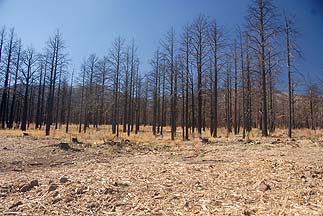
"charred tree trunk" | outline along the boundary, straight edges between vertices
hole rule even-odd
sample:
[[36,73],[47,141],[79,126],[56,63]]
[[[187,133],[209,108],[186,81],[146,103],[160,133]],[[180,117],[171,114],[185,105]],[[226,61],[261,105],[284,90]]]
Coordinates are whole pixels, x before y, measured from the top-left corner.
[[12,54],[14,43],[14,30],[11,30],[9,39],[8,50],[8,54],[6,66],[5,76],[1,103],[0,110],[1,128],[5,129],[4,128],[6,127],[8,108],[8,90],[9,92],[8,84],[10,72],[10,68],[12,59]]
[[74,69],[71,76],[70,91],[69,90],[68,106],[67,110],[66,123],[66,133],[68,133],[69,129],[70,118],[71,112],[72,97],[73,93],[73,83]]
[[13,128],[14,117],[15,111],[17,105],[16,104],[17,87],[17,83],[19,74],[20,61],[21,51],[21,40],[20,42],[19,40],[18,45],[17,61],[16,64],[15,73],[14,86],[12,100],[11,104],[9,120],[8,124],[8,128]]
[[238,61],[236,43],[235,41],[234,48],[234,122],[233,120],[234,133],[235,135],[238,134],[238,109],[237,111],[238,105],[237,106],[238,101],[238,84],[237,80],[238,78],[237,59]]
[[83,111],[84,95],[85,81],[85,77],[86,69],[85,62],[84,60],[83,67],[82,84],[81,92],[80,105],[80,109],[79,122],[79,126],[78,131],[80,134],[82,130],[83,116]]
[[36,117],[35,128],[38,129],[40,124],[40,119],[41,103],[41,97],[42,83],[43,75],[44,65],[42,62],[41,65],[38,85],[37,102],[37,108]]

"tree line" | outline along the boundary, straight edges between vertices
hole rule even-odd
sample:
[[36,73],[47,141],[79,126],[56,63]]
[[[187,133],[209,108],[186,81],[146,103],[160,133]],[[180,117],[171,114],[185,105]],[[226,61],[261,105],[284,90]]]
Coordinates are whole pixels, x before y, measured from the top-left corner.
[[[166,126],[169,126],[172,140],[180,134],[183,140],[187,140],[195,133],[200,135],[208,129],[210,136],[218,137],[218,127],[225,127],[228,134],[242,134],[244,139],[253,128],[260,128],[264,137],[274,132],[276,128],[288,128],[288,136],[292,138],[292,130],[296,128],[309,128],[314,129],[323,127],[322,83],[309,81],[303,84],[304,77],[297,70],[297,62],[302,56],[297,44],[298,34],[294,19],[280,15],[272,0],[253,0],[248,9],[245,25],[232,30],[201,14],[177,32],[172,28],[168,31],[150,60],[151,70],[144,74],[140,69],[140,62],[135,41],[127,41],[119,36],[113,41],[105,56],[100,57],[93,53],[85,58],[79,69],[72,68],[61,32],[58,30],[48,39],[43,52],[36,52],[33,47],[25,47],[12,29],[0,28],[0,75],[1,91],[0,120],[2,129],[20,128],[23,132],[28,128],[45,129],[45,134],[50,136],[50,130],[64,127],[68,133],[70,124],[77,124],[79,133],[85,133],[89,127],[98,128],[102,125],[111,124],[113,135],[139,133],[142,127],[151,126],[153,135],[164,135]],[[278,91],[278,83],[287,83],[287,91]],[[296,94],[297,88],[307,89],[305,94]]]

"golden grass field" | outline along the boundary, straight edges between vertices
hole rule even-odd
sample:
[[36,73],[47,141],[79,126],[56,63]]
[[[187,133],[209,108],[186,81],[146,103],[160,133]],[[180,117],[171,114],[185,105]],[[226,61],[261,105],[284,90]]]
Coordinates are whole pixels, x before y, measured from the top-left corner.
[[[78,140],[89,143],[101,143],[105,141],[103,140],[117,139],[116,135],[112,133],[111,125],[103,125],[98,128],[94,128],[92,127],[88,128],[86,133],[81,132],[80,134],[78,131],[78,125],[70,125],[68,134],[65,131],[65,125],[62,125],[60,129],[55,130],[54,128],[51,129],[51,133],[49,137],[45,137],[45,133],[43,129],[42,130],[36,129],[28,129],[26,132],[32,137],[39,139],[59,139],[67,141],[71,141],[71,137],[76,137]],[[178,144],[183,143],[182,136],[182,130],[179,126],[177,129],[177,135],[176,139],[172,142],[170,135],[170,127],[164,128],[164,135],[162,139],[158,135],[156,136],[153,135],[151,126],[141,126],[139,134],[132,132],[130,136],[120,130],[119,137],[117,138],[124,139],[129,139],[132,141],[141,142],[151,142],[155,140],[160,143],[173,144]],[[301,138],[310,139],[316,139],[323,136],[323,130],[299,129],[293,129],[293,138],[297,139]],[[228,135],[225,128],[218,128],[218,138],[214,138],[210,136],[209,130],[203,131],[201,136],[209,138],[210,141],[220,140],[224,140],[228,141],[232,139],[236,139],[238,137],[242,138],[241,132],[240,135],[235,135],[232,133]],[[23,132],[17,128],[13,130],[0,130],[0,135],[5,136],[23,136]],[[276,130],[268,139],[277,138],[287,138],[287,129],[276,129]],[[261,137],[261,131],[257,129],[253,129],[248,136],[249,139],[267,139]],[[198,141],[198,137],[197,133],[194,135],[190,134],[190,139],[193,140]],[[34,128],[32,124],[29,128]]]

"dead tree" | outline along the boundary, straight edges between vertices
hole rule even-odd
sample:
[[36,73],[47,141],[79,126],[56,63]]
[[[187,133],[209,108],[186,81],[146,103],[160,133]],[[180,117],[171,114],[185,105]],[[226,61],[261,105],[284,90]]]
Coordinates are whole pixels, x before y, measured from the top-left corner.
[[56,110],[55,121],[55,130],[59,129],[58,128],[58,124],[60,120],[59,118],[60,106],[60,102],[61,88],[62,76],[63,70],[63,66],[61,63],[59,71],[58,85],[56,101],[56,107],[55,112]]
[[296,42],[296,38],[298,34],[294,26],[294,23],[292,19],[285,17],[285,33],[287,52],[287,59],[288,79],[288,137],[292,137],[293,120],[292,119],[292,104],[293,98],[292,100],[293,95],[292,90],[292,64],[293,56],[296,57],[297,55],[301,58],[301,53],[298,47]]
[[45,68],[45,63],[43,59],[43,57],[42,56],[39,63],[40,65],[40,69],[38,85],[37,91],[37,109],[36,113],[35,128],[38,129],[41,121],[41,104],[42,86],[42,82],[44,74]]
[[159,50],[157,50],[155,55],[155,59],[152,63],[154,68],[154,73],[153,80],[154,78],[153,96],[153,110],[152,129],[153,135],[156,135],[157,116],[158,106],[159,89],[158,88],[158,80],[160,76],[159,73],[159,60],[160,56],[159,54]]
[[34,52],[34,50],[33,48],[29,48],[24,52],[23,62],[25,66],[25,68],[23,68],[21,72],[24,83],[25,89],[24,97],[23,102],[22,118],[21,123],[21,129],[22,131],[26,131],[27,117],[28,108],[29,90],[31,83],[33,77],[36,71],[33,67],[37,61],[37,57]]
[[184,67],[185,69],[183,62],[182,56],[180,61],[181,67],[180,73],[181,77],[181,99],[182,101],[181,118],[182,136],[182,140],[188,140],[185,137],[185,112],[186,114],[185,107],[185,80],[184,75],[185,71]]
[[[142,120],[143,118],[143,123],[144,127],[147,125],[148,121],[147,113],[148,107],[148,99],[149,87],[149,83],[150,83],[148,78],[146,77],[145,81],[144,94],[143,111],[143,115]],[[162,134],[162,129],[161,132]]]
[[83,114],[84,98],[85,84],[86,68],[86,62],[85,59],[81,67],[82,73],[82,79],[81,83],[82,83],[81,89],[80,106],[79,121],[79,125],[78,132],[81,133],[82,129],[83,120],[84,120]]
[[163,136],[163,129],[166,123],[165,117],[166,119],[166,112],[165,114],[166,106],[165,108],[166,102],[165,96],[166,86],[166,60],[165,55],[163,55],[162,60],[163,63],[162,64],[161,71],[162,69],[162,94],[161,111],[161,122],[160,135]]
[[110,62],[112,66],[112,69],[114,73],[113,95],[113,106],[112,127],[112,133],[117,135],[118,137],[119,135],[119,92],[120,86],[119,82],[121,70],[121,63],[123,55],[123,48],[124,40],[120,37],[119,37],[113,42],[112,47],[110,51]]
[[181,50],[183,58],[185,71],[185,76],[182,72],[183,76],[182,78],[183,86],[183,91],[185,87],[185,96],[183,93],[183,111],[181,111],[185,114],[183,114],[185,130],[185,138],[183,139],[188,140],[189,138],[188,132],[189,130],[189,91],[190,85],[189,81],[190,73],[190,66],[191,50],[191,46],[192,40],[190,32],[190,27],[186,26],[183,31],[182,38]]
[[136,67],[136,87],[135,104],[135,134],[139,134],[138,133],[140,129],[140,125],[141,123],[140,118],[141,114],[140,116],[141,98],[141,87],[142,79],[139,73],[139,65],[137,62]]
[[238,65],[238,58],[237,49],[236,40],[234,43],[234,114],[233,123],[234,133],[235,135],[238,134],[238,99]]
[[208,39],[211,53],[210,54],[213,68],[212,95],[212,101],[211,105],[212,109],[211,117],[210,122],[211,120],[211,126],[210,130],[211,134],[213,137],[217,137],[218,119],[218,94],[219,70],[221,66],[220,62],[222,49],[225,47],[224,40],[224,31],[223,27],[218,25],[216,21],[215,20],[211,22],[209,26],[209,30]]
[[45,104],[45,96],[46,84],[46,80],[48,68],[48,59],[49,55],[47,54],[46,54],[44,66],[44,72],[42,88],[41,99],[41,103],[40,116],[39,125],[39,129],[41,129],[44,122],[44,114],[45,108],[46,108],[44,104]]
[[170,75],[169,74],[170,95],[171,104],[170,107],[170,111],[171,139],[174,140],[176,135],[176,118],[177,90],[177,69],[175,63],[175,34],[174,29],[171,29],[167,34],[165,40],[162,45],[164,49],[166,61],[169,69]]
[[128,109],[129,89],[129,82],[130,64],[130,49],[131,48],[127,47],[125,55],[126,62],[125,63],[125,73],[124,90],[123,95],[124,99],[123,116],[123,133],[125,133],[127,131],[128,115],[129,110]]
[[194,20],[194,21],[191,28],[192,34],[192,44],[194,52],[195,60],[196,60],[197,78],[197,82],[198,104],[197,123],[199,136],[201,136],[202,132],[202,109],[203,111],[202,105],[203,99],[202,78],[204,69],[203,68],[206,62],[205,59],[207,56],[207,40],[208,26],[208,22],[205,16],[201,15]]
[[129,110],[127,118],[127,135],[130,136],[131,130],[133,124],[133,120],[132,120],[134,115],[133,110],[133,104],[134,92],[134,88],[135,82],[134,84],[135,73],[135,69],[138,67],[139,61],[140,60],[136,59],[136,48],[134,42],[135,41],[132,41],[131,50],[131,57],[130,62],[131,60],[130,67],[130,75],[129,94],[129,103],[128,110]]
[[267,117],[268,119],[267,108],[267,100],[266,65],[266,50],[271,39],[277,35],[275,7],[273,4],[272,0],[254,0],[251,6],[249,6],[248,13],[248,26],[250,33],[250,37],[251,41],[255,44],[254,50],[256,50],[259,57],[260,73],[261,79],[260,78],[262,98],[261,102],[261,119],[262,125],[261,127],[263,136],[268,136]]
[[249,35],[250,34],[246,33],[246,44],[245,42],[246,50],[246,120],[245,122],[246,126],[246,130],[248,133],[248,139],[249,137],[249,132],[251,131],[252,125],[251,112],[252,114],[251,97],[251,70],[250,61],[249,42]]
[[93,123],[93,113],[95,105],[94,100],[95,95],[93,95],[94,91],[94,80],[96,73],[96,68],[98,60],[98,59],[95,54],[91,54],[88,58],[86,62],[86,69],[85,67],[86,74],[86,78],[85,76],[86,82],[85,94],[84,101],[85,99],[84,110],[84,119],[83,132],[85,133],[90,123]]
[[68,133],[69,129],[70,118],[71,112],[72,99],[73,91],[73,85],[74,71],[74,67],[71,75],[71,79],[69,91],[68,102],[67,112],[66,121],[66,133]]
[[53,117],[55,92],[55,88],[57,80],[57,75],[58,69],[60,65],[65,63],[65,60],[66,56],[63,51],[65,47],[64,44],[61,33],[57,30],[57,31],[53,37],[49,39],[49,40],[47,44],[47,50],[50,57],[49,72],[50,70],[49,79],[49,88],[47,100],[46,115],[46,127],[45,132],[46,136],[50,136],[50,128],[53,122]]
[[2,71],[2,63],[1,65],[3,55],[3,51],[4,47],[5,39],[6,34],[5,27],[2,27],[0,30],[0,71]]
[[[0,62],[2,61],[3,48],[5,40],[5,27],[2,27],[0,30]],[[2,69],[1,65],[2,66],[1,64],[0,64],[0,69]]]
[[226,59],[226,76],[224,84],[225,88],[225,108],[226,116],[225,114],[227,133],[227,137],[232,131],[232,94],[231,89],[232,91],[231,78],[231,62],[229,61],[230,57],[228,53]]
[[[12,60],[12,56],[15,44],[14,37],[14,29],[11,29],[9,36],[9,40],[8,44],[6,48],[7,54],[7,59],[5,72],[5,76],[3,89],[1,102],[0,109],[1,128],[5,129],[4,128],[6,127],[7,117],[9,111],[8,108],[8,104],[9,96],[8,94],[9,90],[8,86],[9,82],[9,77],[11,69]],[[0,39],[0,40],[4,40],[2,39],[4,38]]]
[[21,48],[22,50],[21,40],[19,40],[17,46],[17,55],[15,65],[15,69],[14,84],[12,96],[12,98],[10,110],[10,114],[8,122],[8,128],[10,128],[11,129],[13,127],[14,115],[16,107],[17,84],[19,76],[19,72],[21,60]]
[[100,78],[101,82],[100,100],[99,117],[99,125],[101,125],[105,123],[104,118],[105,108],[104,110],[105,102],[105,94],[106,84],[108,77],[108,60],[106,57],[102,57],[104,58],[98,63],[99,65]]
[[240,44],[240,57],[241,65],[240,63],[241,69],[241,79],[242,97],[242,131],[243,129],[242,134],[243,139],[245,139],[246,131],[246,105],[245,88],[245,75],[244,60],[244,56],[243,39],[243,35],[241,31],[239,32]]
[[268,51],[268,73],[269,91],[269,95],[268,100],[269,98],[269,129],[270,133],[273,133],[275,129],[275,122],[274,105],[274,88],[273,73],[272,58],[272,54],[271,47]]

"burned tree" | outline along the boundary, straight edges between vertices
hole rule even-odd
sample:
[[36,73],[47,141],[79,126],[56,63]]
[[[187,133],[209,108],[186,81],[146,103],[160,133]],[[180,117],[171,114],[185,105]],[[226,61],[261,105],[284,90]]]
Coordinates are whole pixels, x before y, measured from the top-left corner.
[[170,107],[170,115],[171,135],[171,139],[174,140],[176,135],[176,113],[177,107],[176,109],[177,101],[177,69],[175,63],[175,33],[174,29],[171,29],[167,34],[165,40],[162,45],[164,49],[167,66],[169,70],[169,75],[170,95],[171,104]]
[[33,48],[28,48],[24,53],[23,58],[23,62],[25,66],[21,71],[23,81],[25,88],[23,103],[22,117],[21,124],[21,129],[22,131],[26,131],[27,115],[29,103],[28,104],[29,95],[29,91],[30,87],[33,77],[37,70],[34,67],[37,61],[37,57]]
[[202,111],[203,93],[202,78],[204,70],[203,67],[204,66],[206,62],[207,52],[207,42],[208,24],[207,20],[204,15],[199,15],[194,21],[191,28],[192,32],[192,45],[193,47],[196,64],[197,74],[197,79],[198,107],[197,120],[198,132],[201,137],[202,131]]
[[63,64],[64,64],[66,59],[66,55],[64,54],[64,50],[65,48],[61,33],[57,30],[57,31],[53,37],[48,40],[47,45],[47,51],[49,55],[50,60],[49,67],[49,84],[48,88],[49,88],[47,100],[46,115],[46,127],[45,132],[46,136],[50,135],[50,128],[53,122],[54,103],[55,93],[55,88],[57,80],[57,76],[59,68]]
[[[15,47],[14,34],[14,29],[11,29],[9,36],[9,40],[8,44],[6,48],[7,54],[7,59],[5,72],[5,76],[3,89],[1,103],[0,107],[0,111],[1,127],[4,129],[6,125],[8,112],[9,112],[8,108],[8,104],[9,96],[8,97],[9,89],[8,85],[9,83],[9,77],[11,69],[12,59],[13,52]],[[2,35],[0,40],[2,41],[1,43],[3,43],[3,35]],[[1,47],[2,45],[2,44],[0,45]],[[1,56],[0,59],[1,61]]]
[[121,71],[121,63],[123,56],[123,48],[124,40],[120,37],[119,37],[113,42],[112,47],[110,51],[110,61],[114,75],[113,92],[113,106],[112,127],[112,133],[117,135],[118,137],[119,135],[119,94],[120,86],[119,79]]
[[68,133],[69,129],[70,118],[71,112],[72,99],[73,91],[73,84],[74,72],[74,68],[71,75],[71,80],[69,89],[68,104],[67,109],[66,124],[66,133]]
[[220,56],[220,52],[224,45],[224,37],[223,28],[218,26],[216,21],[214,21],[210,23],[209,36],[209,44],[211,48],[211,55],[213,70],[213,81],[212,85],[213,85],[212,97],[213,97],[211,106],[213,111],[211,114],[211,134],[213,137],[217,137],[218,119],[218,76],[220,64],[219,65]]
[[21,40],[18,41],[17,50],[17,55],[15,65],[15,70],[14,83],[13,92],[10,110],[10,114],[8,122],[8,128],[12,128],[13,127],[13,123],[15,115],[16,104],[17,90],[17,85],[19,74],[21,59],[21,48],[22,50]]
[[293,126],[292,115],[292,103],[293,99],[292,86],[292,65],[293,57],[300,56],[301,56],[301,54],[296,43],[296,38],[298,34],[298,33],[295,28],[294,25],[293,21],[289,18],[285,17],[285,33],[287,52],[287,59],[288,79],[288,137],[292,138],[292,130]]
[[248,12],[248,28],[250,32],[250,39],[255,45],[254,49],[259,57],[259,61],[261,92],[262,96],[261,103],[261,121],[262,123],[261,127],[263,136],[268,136],[267,117],[268,119],[267,108],[267,91],[266,68],[266,49],[267,49],[271,39],[277,34],[276,21],[275,7],[273,4],[272,0],[254,0],[249,7]]

